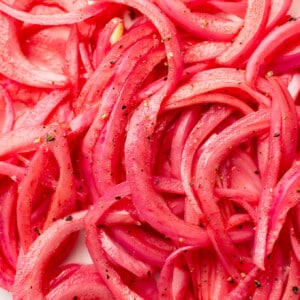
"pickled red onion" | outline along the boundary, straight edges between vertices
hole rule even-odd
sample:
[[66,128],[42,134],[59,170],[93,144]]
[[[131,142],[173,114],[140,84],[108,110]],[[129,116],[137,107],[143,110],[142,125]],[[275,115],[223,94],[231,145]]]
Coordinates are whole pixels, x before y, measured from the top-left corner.
[[[293,60],[299,56],[299,18],[287,15],[293,1],[264,0],[222,1],[141,0],[47,1],[4,1],[0,3],[0,164],[0,287],[9,291],[15,299],[219,299],[298,299],[300,292],[299,272],[300,268],[300,173],[299,130],[300,122],[299,91],[299,65]],[[88,261],[73,256],[79,246]]]

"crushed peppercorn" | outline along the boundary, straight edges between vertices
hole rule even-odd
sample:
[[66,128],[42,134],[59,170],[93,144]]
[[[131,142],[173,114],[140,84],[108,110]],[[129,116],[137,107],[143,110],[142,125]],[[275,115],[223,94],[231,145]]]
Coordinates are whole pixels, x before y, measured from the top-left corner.
[[70,215],[71,216],[68,216],[64,219],[67,221],[72,221],[73,219],[74,218]]
[[49,134],[47,132],[46,137],[46,142],[51,142],[55,140],[55,138]]
[[41,235],[41,232],[39,228],[37,227],[35,227],[34,230],[37,234],[37,235]]
[[255,286],[257,287],[261,287],[261,283],[257,280],[254,280]]
[[234,280],[231,276],[227,278],[227,282],[231,283],[232,285],[234,282]]

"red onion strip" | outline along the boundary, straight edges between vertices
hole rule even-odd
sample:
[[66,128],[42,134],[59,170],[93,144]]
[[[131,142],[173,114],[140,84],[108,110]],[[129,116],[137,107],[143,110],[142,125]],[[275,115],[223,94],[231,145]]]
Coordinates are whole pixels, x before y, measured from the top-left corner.
[[27,1],[0,0],[0,287],[12,293],[13,299],[190,299],[299,299],[300,233],[299,128],[300,124],[299,65],[295,60],[299,55],[299,20],[296,5],[295,1],[263,0],[200,1],[174,0],[85,0]]

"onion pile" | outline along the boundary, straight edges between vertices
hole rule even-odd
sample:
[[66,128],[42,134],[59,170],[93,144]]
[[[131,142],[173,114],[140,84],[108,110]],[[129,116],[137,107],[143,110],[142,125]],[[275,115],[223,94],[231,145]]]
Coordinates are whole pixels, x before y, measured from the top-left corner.
[[[300,108],[300,19],[290,15],[291,0],[205,0],[109,0],[89,1],[85,0],[25,1],[1,0],[0,6],[0,287],[12,293],[13,299],[300,299],[300,153],[299,142]],[[67,262],[76,248],[79,232],[84,232],[86,250],[91,258],[90,262]]]

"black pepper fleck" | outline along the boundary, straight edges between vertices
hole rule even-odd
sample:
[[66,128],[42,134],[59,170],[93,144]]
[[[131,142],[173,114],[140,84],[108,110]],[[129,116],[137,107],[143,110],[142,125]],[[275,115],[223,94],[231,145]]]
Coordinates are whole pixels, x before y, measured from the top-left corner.
[[41,235],[41,232],[39,228],[37,227],[35,227],[34,230],[37,234],[37,235]]
[[73,219],[74,218],[70,215],[71,216],[68,216],[64,219],[67,221],[72,221]]
[[46,136],[46,142],[51,142],[55,140],[55,138],[47,133]]
[[227,279],[227,283],[228,282],[232,284],[234,283],[234,279],[232,277],[228,277]]
[[255,286],[259,288],[260,286],[261,288],[261,283],[257,280],[254,280]]
[[299,292],[299,288],[297,286],[293,286],[292,289],[292,291],[296,294],[300,293]]

